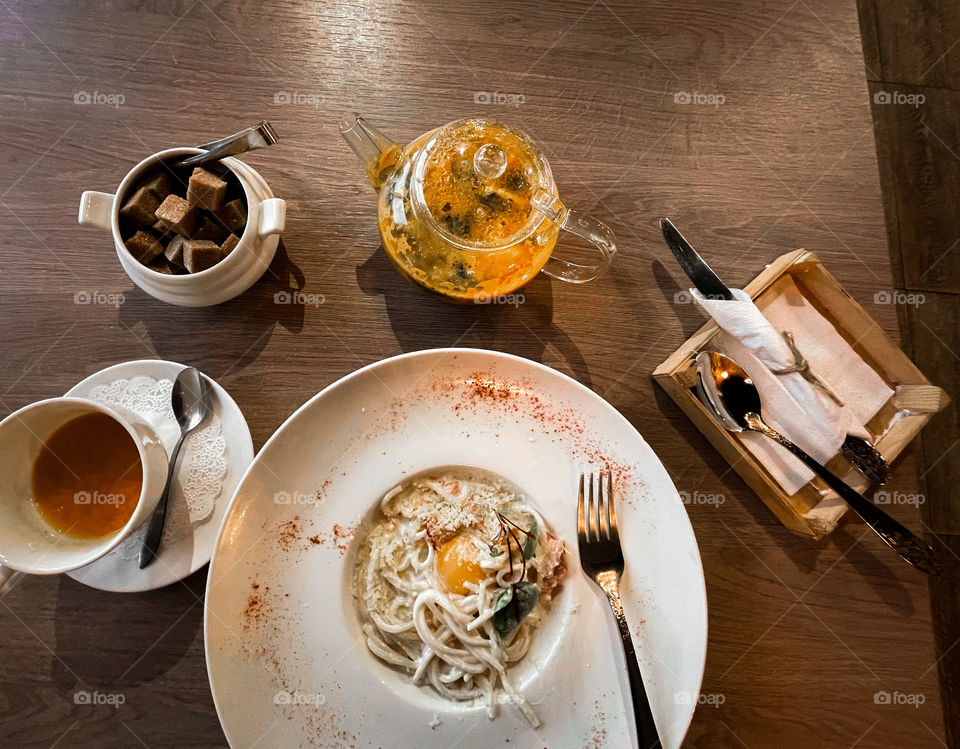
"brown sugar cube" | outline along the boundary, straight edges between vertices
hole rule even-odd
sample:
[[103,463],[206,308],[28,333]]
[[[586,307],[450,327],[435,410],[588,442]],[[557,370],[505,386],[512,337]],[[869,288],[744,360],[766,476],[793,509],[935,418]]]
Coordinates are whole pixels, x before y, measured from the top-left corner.
[[235,199],[224,204],[216,213],[216,217],[235,234],[241,235],[246,224],[247,220],[247,213],[245,203],[240,199]]
[[155,212],[160,205],[160,199],[155,192],[145,187],[141,187],[135,191],[119,211],[120,217],[129,221],[138,227],[150,226],[155,221]]
[[221,260],[220,248],[216,243],[208,240],[185,240],[183,247],[183,264],[190,273],[196,273],[208,269]]
[[152,226],[153,233],[160,238],[161,242],[167,242],[175,235],[174,231],[167,228],[161,221],[157,220]]
[[153,260],[164,251],[164,247],[154,235],[147,231],[140,230],[126,240],[125,245],[134,257],[142,263],[146,264]]
[[174,275],[174,270],[169,263],[166,258],[162,256],[159,256],[146,264],[148,268],[154,271],[169,275]]
[[239,243],[239,239],[236,235],[231,233],[223,242],[220,247],[221,256],[225,257],[233,251]]
[[176,191],[170,176],[165,172],[161,171],[156,173],[141,183],[141,187],[151,190],[161,199]]
[[204,217],[200,225],[191,237],[191,239],[210,240],[220,244],[230,232],[227,228],[223,226],[218,222],[208,217]]
[[184,199],[176,195],[172,194],[167,196],[156,210],[155,215],[159,222],[168,229],[185,236],[190,236],[196,229],[200,220],[199,211]]
[[222,207],[227,187],[226,182],[202,167],[196,167],[189,179],[187,191],[187,201],[193,205],[198,205],[209,210],[216,210]]
[[183,247],[186,240],[182,235],[175,235],[169,242],[164,250],[164,254],[168,262],[175,266],[183,267]]

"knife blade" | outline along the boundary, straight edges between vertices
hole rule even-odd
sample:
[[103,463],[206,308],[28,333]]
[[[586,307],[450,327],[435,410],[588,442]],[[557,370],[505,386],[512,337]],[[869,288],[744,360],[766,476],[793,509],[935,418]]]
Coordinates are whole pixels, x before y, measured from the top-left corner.
[[663,236],[669,248],[694,286],[707,298],[729,300],[734,298],[732,293],[690,244],[684,238],[668,218],[660,218],[659,225]]
[[[733,300],[733,294],[690,244],[684,238],[668,218],[661,218],[658,225],[669,248],[696,289],[709,299]],[[889,479],[889,466],[876,447],[870,442],[856,435],[848,434],[841,446],[841,451],[846,460],[873,482],[882,485]]]

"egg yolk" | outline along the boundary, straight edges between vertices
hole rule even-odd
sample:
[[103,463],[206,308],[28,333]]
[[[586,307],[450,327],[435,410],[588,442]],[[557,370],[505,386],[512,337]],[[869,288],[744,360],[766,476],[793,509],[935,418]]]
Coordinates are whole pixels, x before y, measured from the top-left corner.
[[459,534],[442,546],[438,552],[437,561],[437,568],[439,577],[449,591],[455,594],[466,595],[470,593],[467,583],[477,584],[488,576],[488,572],[481,567],[478,556],[478,550],[468,534]]

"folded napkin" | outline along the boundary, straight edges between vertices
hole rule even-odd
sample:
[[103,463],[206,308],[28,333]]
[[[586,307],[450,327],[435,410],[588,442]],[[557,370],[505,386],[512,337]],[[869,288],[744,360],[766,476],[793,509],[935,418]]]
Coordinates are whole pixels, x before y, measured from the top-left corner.
[[[821,463],[826,463],[836,454],[849,433],[869,440],[870,435],[864,426],[894,393],[876,372],[865,363],[828,320],[819,313],[793,283],[788,283],[762,313],[743,290],[733,289],[734,300],[709,299],[692,288],[691,293],[701,307],[724,330],[715,339],[714,348],[735,360],[750,376],[762,397],[764,420]],[[813,478],[813,473],[783,447],[761,434],[744,432],[741,439],[747,448],[770,473],[788,495],[794,494]],[[824,391],[816,387],[799,372],[777,375],[770,371],[792,368],[795,363],[794,353],[781,335],[785,331],[791,333],[797,347],[815,374],[844,405],[839,405]],[[842,503],[836,502],[838,514],[842,514]]]

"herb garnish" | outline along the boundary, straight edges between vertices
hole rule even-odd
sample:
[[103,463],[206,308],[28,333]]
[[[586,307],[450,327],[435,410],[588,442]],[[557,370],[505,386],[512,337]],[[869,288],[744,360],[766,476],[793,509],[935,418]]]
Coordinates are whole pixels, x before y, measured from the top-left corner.
[[[520,573],[510,581],[510,586],[501,593],[495,605],[493,620],[494,628],[502,640],[519,626],[521,622],[535,607],[539,598],[539,590],[536,584],[525,580],[527,568],[527,560],[534,557],[538,536],[537,525],[535,521],[529,530],[524,529],[498,511],[496,515],[500,525],[499,532],[491,544],[491,554],[496,543],[502,539],[506,542],[509,570],[513,573],[514,552],[518,555],[521,565]],[[526,538],[522,544],[519,534],[523,534]]]
[[[519,627],[522,621],[536,606],[539,598],[539,590],[536,584],[529,581],[521,581],[502,591],[496,603],[492,620],[494,627],[502,640],[513,631]],[[512,601],[513,605],[509,605]]]

